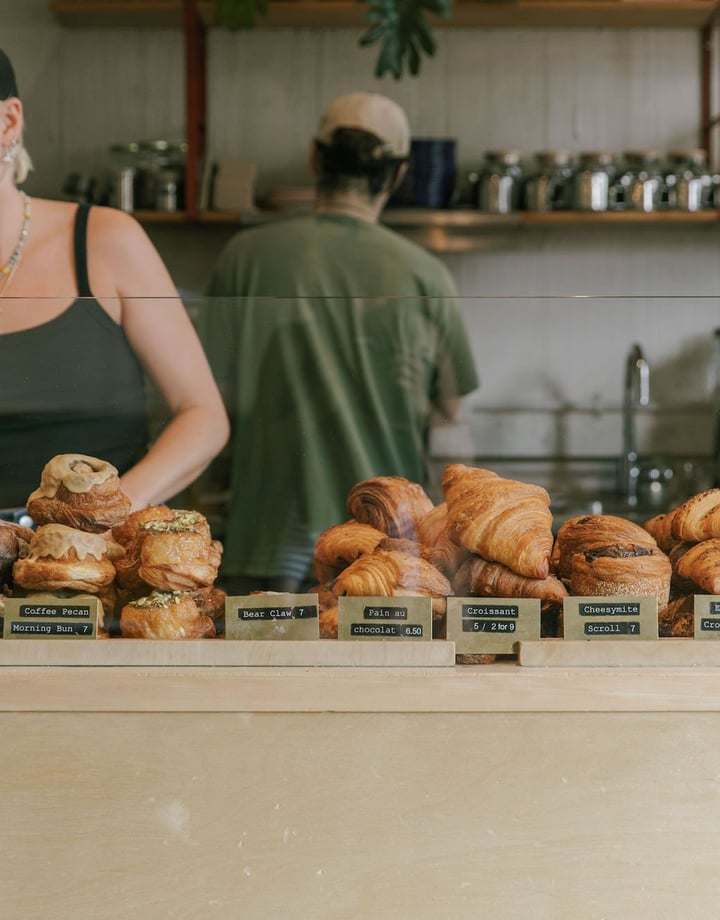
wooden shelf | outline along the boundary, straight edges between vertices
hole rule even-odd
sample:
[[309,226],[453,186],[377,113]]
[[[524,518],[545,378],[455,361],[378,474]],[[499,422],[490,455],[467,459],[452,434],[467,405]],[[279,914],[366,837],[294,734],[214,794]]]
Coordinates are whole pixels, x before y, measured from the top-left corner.
[[[718,9],[717,0],[516,0],[512,2],[488,2],[484,0],[456,0],[450,20],[433,17],[433,27],[477,28],[700,28],[709,22]],[[178,28],[182,26],[183,0],[50,0],[50,8],[62,25],[75,28],[132,27]],[[267,15],[258,18],[257,25],[261,28],[355,28],[366,24],[367,5],[359,0],[270,0]],[[198,0],[198,8],[202,21],[207,25],[214,25],[215,3],[211,0]]]
[[[637,225],[657,226],[686,224],[695,225],[714,225],[720,221],[720,210],[708,210],[697,212],[667,211],[650,213],[625,211],[591,213],[575,211],[533,212],[520,211],[505,215],[490,214],[475,210],[434,210],[418,208],[388,208],[383,212],[382,223],[397,228],[434,228],[459,231],[524,227]],[[137,211],[134,215],[141,223],[198,224],[236,224],[240,226],[252,226],[285,217],[293,216],[293,212],[267,211],[248,213],[225,211],[203,211],[195,218],[183,212]]]

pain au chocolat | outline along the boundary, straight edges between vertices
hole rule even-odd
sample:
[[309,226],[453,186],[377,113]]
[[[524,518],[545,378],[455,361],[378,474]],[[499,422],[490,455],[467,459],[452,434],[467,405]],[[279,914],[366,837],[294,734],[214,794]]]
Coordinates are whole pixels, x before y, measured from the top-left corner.
[[367,479],[355,484],[348,494],[347,501],[348,512],[354,520],[371,526],[392,537],[415,539],[415,534],[418,524],[433,508],[434,504],[421,485],[398,476],[386,476]]
[[117,469],[111,463],[81,454],[62,454],[52,458],[43,469],[39,487],[31,493],[27,500],[27,511],[37,525],[56,523],[93,533],[101,533],[124,521],[131,509],[131,502],[122,490]]

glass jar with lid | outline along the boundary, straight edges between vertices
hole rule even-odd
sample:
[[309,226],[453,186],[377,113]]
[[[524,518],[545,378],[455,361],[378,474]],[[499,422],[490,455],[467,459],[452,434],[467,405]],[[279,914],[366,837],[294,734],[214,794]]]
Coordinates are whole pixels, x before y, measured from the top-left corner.
[[109,147],[109,167],[110,175],[108,183],[110,205],[129,212],[141,207],[140,200],[140,188],[142,181],[141,173],[145,162],[140,150],[140,145],[136,142],[115,143]]
[[519,207],[522,177],[521,154],[519,150],[501,150],[499,151],[486,151],[485,161],[478,174],[477,185],[477,205],[479,209],[491,213],[510,213]]
[[668,188],[662,171],[662,154],[657,149],[626,151],[624,155],[625,163],[625,170],[619,181],[622,186],[624,205],[627,209],[648,212],[661,210],[667,207]]
[[567,151],[543,151],[535,154],[537,168],[526,180],[523,187],[523,204],[526,209],[532,211],[546,211],[565,210],[570,207],[572,199],[573,155]]
[[582,211],[600,212],[607,211],[611,204],[611,191],[617,176],[617,165],[614,153],[606,151],[584,151],[579,154],[577,167],[575,171],[573,186],[573,208]]
[[686,211],[698,211],[715,206],[713,202],[714,180],[707,167],[707,152],[699,147],[690,149],[669,151],[667,156],[669,167],[669,176],[665,178],[669,188],[669,206]]
[[139,196],[143,203],[137,206],[152,209],[168,209],[161,203],[166,201],[165,188],[167,183],[166,174],[171,171],[175,176],[176,190],[176,206],[180,208],[184,207],[184,175],[187,144],[158,139],[151,141],[144,141],[139,144],[140,155],[148,167],[142,171]]

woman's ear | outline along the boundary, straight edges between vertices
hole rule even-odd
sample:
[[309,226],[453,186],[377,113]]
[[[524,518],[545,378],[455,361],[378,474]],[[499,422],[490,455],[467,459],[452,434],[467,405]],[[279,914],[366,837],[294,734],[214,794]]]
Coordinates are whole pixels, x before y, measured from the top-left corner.
[[18,98],[11,97],[0,104],[0,146],[8,147],[14,142],[19,142],[22,133],[23,121],[23,113],[22,104]]

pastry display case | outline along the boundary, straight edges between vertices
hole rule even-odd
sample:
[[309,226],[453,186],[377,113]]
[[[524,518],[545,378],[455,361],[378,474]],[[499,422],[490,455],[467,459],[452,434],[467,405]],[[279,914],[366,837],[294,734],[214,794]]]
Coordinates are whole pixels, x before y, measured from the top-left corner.
[[[6,461],[23,480],[23,501],[6,504],[0,529],[5,624],[56,623],[57,634],[23,632],[0,640],[0,722],[6,790],[0,801],[7,866],[4,905],[9,916],[102,919],[128,913],[150,917],[376,917],[380,920],[536,916],[712,916],[719,892],[711,864],[720,842],[713,741],[720,731],[720,644],[694,638],[689,598],[714,598],[716,407],[718,380],[715,298],[466,298],[458,303],[482,384],[464,397],[456,420],[435,420],[428,434],[428,478],[371,475],[351,482],[340,514],[317,533],[312,548],[314,582],[295,595],[233,595],[223,569],[232,551],[227,451],[181,496],[130,512],[110,456],[95,456],[64,440],[79,402],[58,405],[57,367],[35,368],[30,409],[1,391],[0,402],[18,448]],[[470,608],[469,621],[489,602],[497,619],[513,608],[539,628],[501,652],[458,655],[449,620],[458,599]],[[367,604],[384,624],[417,601],[431,626],[423,639],[334,639],[333,608],[348,600]],[[657,635],[580,641],[562,634],[585,600],[597,609],[639,604],[638,622],[655,624]],[[302,612],[294,635],[280,616],[255,641],[227,637],[227,615],[246,610],[257,620],[270,608]],[[291,486],[304,485],[293,411],[278,414],[277,444],[291,457]],[[238,352],[228,334],[227,366],[266,356],[268,340],[257,330]],[[248,456],[241,469],[276,462],[269,441],[241,443]],[[153,437],[164,425],[166,410],[147,384],[148,430]],[[46,430],[41,440],[17,462],[24,420]],[[103,359],[74,350],[90,390]],[[244,378],[233,409],[248,409],[260,395]],[[197,327],[218,302],[197,300],[186,303]],[[280,351],[267,363],[266,395],[277,393]],[[333,425],[320,425],[305,448],[315,445],[340,436]],[[62,632],[76,621],[97,627],[92,640]],[[101,416],[121,427],[122,393]],[[296,304],[289,300],[262,304],[282,317]],[[264,540],[263,517],[250,520],[257,541]],[[314,383],[316,369],[304,359],[301,378]],[[394,342],[386,336],[381,361],[392,361]],[[356,304],[358,315],[383,308],[376,302]],[[331,485],[330,470],[313,485],[321,493]],[[262,497],[271,516],[274,493]]]

